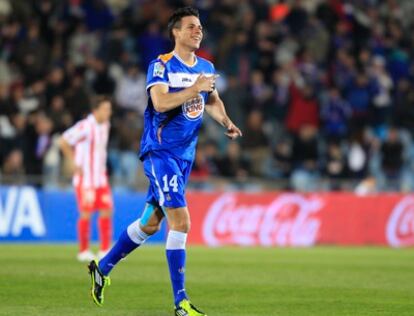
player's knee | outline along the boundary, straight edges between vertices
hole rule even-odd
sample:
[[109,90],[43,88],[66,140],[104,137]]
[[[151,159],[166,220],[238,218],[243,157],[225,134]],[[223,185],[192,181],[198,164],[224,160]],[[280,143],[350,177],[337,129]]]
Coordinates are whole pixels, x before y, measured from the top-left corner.
[[155,225],[151,225],[147,224],[143,226],[141,226],[141,230],[147,234],[150,235],[152,235],[156,233],[161,229],[161,225],[159,224]]
[[111,217],[112,215],[112,210],[101,210],[99,214],[101,218],[102,217]]
[[83,219],[90,219],[91,217],[91,213],[86,211],[82,211],[84,212],[80,212],[80,218]]
[[190,230],[191,224],[189,220],[184,220],[182,221],[178,221],[172,224],[170,224],[172,230],[181,232],[186,233],[188,233]]

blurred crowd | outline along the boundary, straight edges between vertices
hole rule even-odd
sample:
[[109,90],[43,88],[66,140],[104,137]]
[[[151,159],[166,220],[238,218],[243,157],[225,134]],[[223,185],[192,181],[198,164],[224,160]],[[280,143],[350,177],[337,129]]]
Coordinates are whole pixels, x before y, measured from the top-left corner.
[[152,59],[172,49],[166,30],[168,18],[177,6],[191,5],[199,9],[204,31],[204,40],[198,54],[214,62],[220,76],[217,86],[230,117],[243,131],[244,137],[238,142],[227,141],[221,128],[205,115],[205,123],[201,132],[197,155],[191,177],[192,187],[202,189],[222,187],[253,190],[265,187],[302,191],[325,190],[354,190],[362,194],[378,191],[410,191],[413,187],[414,165],[414,63],[414,1],[405,0],[290,0],[196,0],[190,1],[137,0],[0,0],[0,184],[26,183],[54,187],[69,177],[55,141],[60,133],[89,112],[90,97],[95,94],[113,95],[114,102],[108,165],[115,188],[136,188],[142,180],[141,169],[137,156],[147,98],[145,87],[146,69]]

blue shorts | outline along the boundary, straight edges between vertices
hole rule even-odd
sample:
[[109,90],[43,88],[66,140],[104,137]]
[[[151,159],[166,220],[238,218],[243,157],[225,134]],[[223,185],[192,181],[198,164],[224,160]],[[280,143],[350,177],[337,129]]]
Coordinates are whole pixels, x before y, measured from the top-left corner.
[[185,197],[185,189],[191,169],[192,163],[188,161],[178,159],[165,152],[158,151],[156,152],[150,152],[143,157],[143,166],[145,174],[150,182],[147,195],[146,202],[153,205],[158,205],[162,207],[167,207],[174,208],[183,207],[187,205]]

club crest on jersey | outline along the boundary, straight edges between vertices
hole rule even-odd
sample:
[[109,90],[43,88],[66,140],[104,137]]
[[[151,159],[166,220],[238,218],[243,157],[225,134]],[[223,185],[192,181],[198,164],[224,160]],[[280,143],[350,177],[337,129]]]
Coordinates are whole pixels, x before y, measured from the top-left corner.
[[203,98],[200,94],[198,97],[191,99],[183,104],[182,107],[182,111],[185,117],[189,120],[195,120],[201,117],[204,111],[204,100]]
[[153,75],[154,77],[158,77],[162,78],[164,77],[165,67],[161,62],[157,62],[154,64]]

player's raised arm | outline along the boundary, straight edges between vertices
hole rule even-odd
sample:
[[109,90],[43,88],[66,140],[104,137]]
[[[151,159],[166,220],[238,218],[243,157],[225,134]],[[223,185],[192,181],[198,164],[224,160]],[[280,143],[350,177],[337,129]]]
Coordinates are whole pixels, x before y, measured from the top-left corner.
[[164,84],[157,84],[151,87],[150,92],[151,97],[154,107],[157,112],[166,112],[175,108],[187,101],[198,96],[202,92],[209,92],[213,91],[214,87],[215,78],[211,76],[208,77],[201,73],[193,85],[178,92],[169,92],[168,86]]
[[234,139],[242,136],[242,132],[231,120],[228,116],[225,109],[224,104],[220,98],[216,89],[211,93],[210,93],[208,102],[205,108],[208,114],[216,121],[227,129],[225,135],[231,139]]

